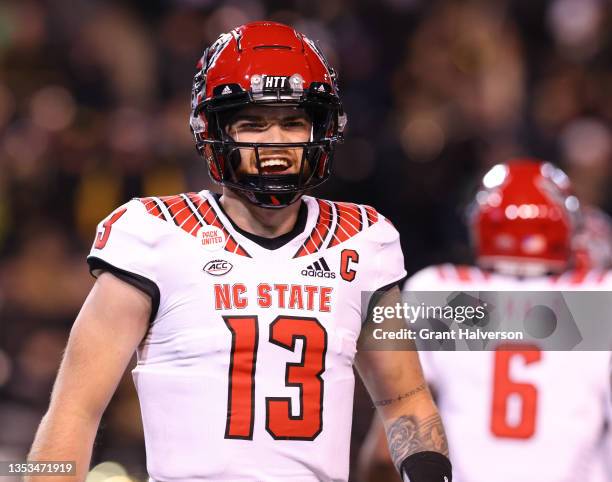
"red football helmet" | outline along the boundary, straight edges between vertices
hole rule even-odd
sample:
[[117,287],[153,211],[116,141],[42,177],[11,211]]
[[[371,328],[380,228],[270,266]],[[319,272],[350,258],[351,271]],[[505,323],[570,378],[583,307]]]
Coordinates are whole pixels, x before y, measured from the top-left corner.
[[[288,26],[271,22],[254,22],[239,27],[220,36],[204,53],[198,64],[198,70],[193,81],[190,123],[198,152],[205,158],[211,178],[218,183],[237,190],[256,205],[273,208],[284,207],[300,198],[303,192],[321,184],[329,177],[333,152],[336,144],[342,140],[342,134],[346,121],[338,93],[337,76],[320,51],[311,40]],[[313,124],[309,141],[296,143],[237,142],[225,132],[224,127],[232,113],[250,104],[285,105],[303,107]],[[261,172],[259,148],[303,149],[299,174],[275,174]],[[240,149],[253,149],[259,175],[240,175],[236,173],[240,160]]]
[[578,199],[572,194],[569,178],[563,171],[549,163],[526,159],[518,159],[494,166],[484,176],[470,215],[471,232],[479,265],[502,272],[527,275],[535,275],[566,270],[571,260],[572,240],[578,219],[579,207]]

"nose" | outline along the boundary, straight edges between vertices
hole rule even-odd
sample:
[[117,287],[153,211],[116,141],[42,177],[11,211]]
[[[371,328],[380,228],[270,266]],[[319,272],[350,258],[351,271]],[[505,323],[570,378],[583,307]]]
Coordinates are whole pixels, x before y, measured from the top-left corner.
[[276,143],[289,142],[288,135],[284,128],[277,122],[272,122],[269,127],[267,134],[268,142],[272,143]]

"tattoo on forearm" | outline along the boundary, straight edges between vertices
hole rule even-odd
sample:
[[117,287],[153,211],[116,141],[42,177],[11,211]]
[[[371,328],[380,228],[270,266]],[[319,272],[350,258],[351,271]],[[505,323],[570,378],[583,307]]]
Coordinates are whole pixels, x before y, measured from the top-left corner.
[[439,415],[435,414],[426,418],[420,419],[414,416],[402,416],[395,420],[387,429],[387,436],[390,454],[396,467],[400,470],[400,465],[405,458],[414,453],[422,451],[436,451],[448,456],[448,446],[441,419]]
[[401,394],[394,398],[380,400],[374,401],[374,406],[385,406],[398,401],[411,397],[416,394],[427,389],[427,384],[421,384],[415,388],[405,393]]

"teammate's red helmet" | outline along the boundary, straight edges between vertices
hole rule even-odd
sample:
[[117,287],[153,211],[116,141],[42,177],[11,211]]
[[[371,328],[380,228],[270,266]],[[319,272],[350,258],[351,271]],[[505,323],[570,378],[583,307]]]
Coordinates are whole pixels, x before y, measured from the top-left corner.
[[[314,43],[291,27],[273,22],[254,22],[239,27],[220,36],[202,55],[193,83],[190,124],[198,151],[205,159],[212,179],[216,182],[241,191],[251,202],[264,207],[283,207],[297,200],[303,192],[324,182],[329,176],[334,147],[341,139],[346,120],[339,97],[336,74]],[[226,133],[224,127],[232,113],[250,104],[289,105],[304,108],[313,125],[310,141],[297,143],[257,143],[237,142]],[[299,174],[274,175],[262,172],[259,159],[259,148],[303,148]],[[236,170],[240,160],[239,149],[253,149],[259,175],[237,175]]]
[[566,269],[571,260],[572,240],[580,203],[572,194],[569,179],[563,171],[549,163],[526,159],[518,159],[494,166],[484,176],[470,215],[471,228],[478,263],[486,268],[525,274],[542,274],[546,272],[557,272]]

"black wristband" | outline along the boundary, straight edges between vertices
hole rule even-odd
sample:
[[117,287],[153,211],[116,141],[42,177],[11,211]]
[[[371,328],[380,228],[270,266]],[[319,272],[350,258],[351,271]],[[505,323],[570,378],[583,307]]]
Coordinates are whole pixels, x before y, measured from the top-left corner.
[[425,451],[412,454],[405,459],[400,466],[402,475],[404,482],[452,482],[452,468],[450,460],[441,453],[432,451]]

